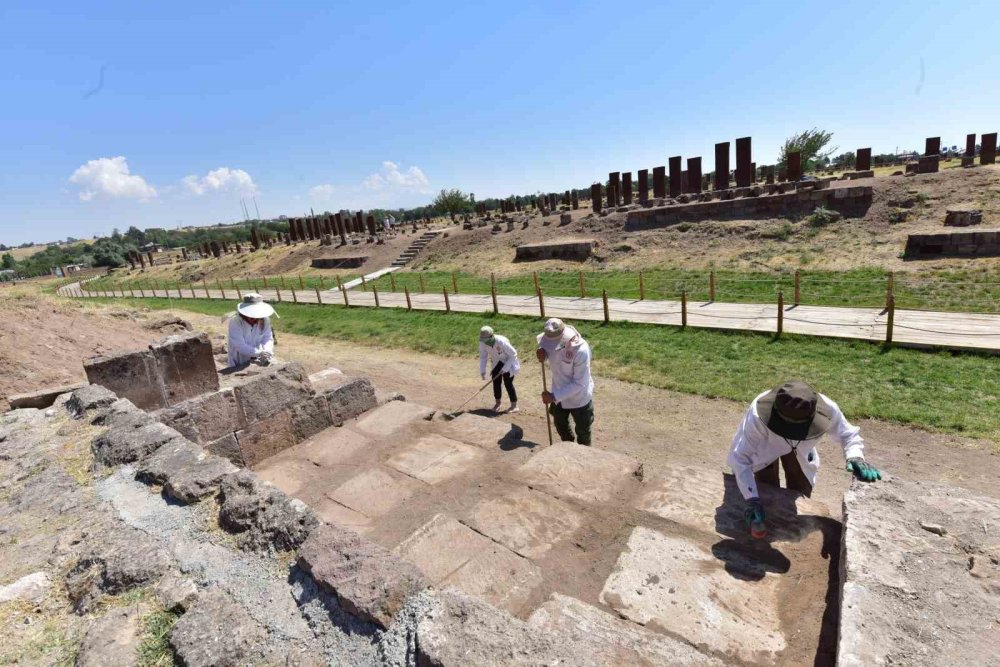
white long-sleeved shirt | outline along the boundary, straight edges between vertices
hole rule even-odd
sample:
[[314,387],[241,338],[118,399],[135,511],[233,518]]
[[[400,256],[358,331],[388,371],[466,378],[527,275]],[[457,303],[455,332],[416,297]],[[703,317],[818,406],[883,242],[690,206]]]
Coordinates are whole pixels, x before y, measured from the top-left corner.
[[552,375],[551,389],[555,402],[565,409],[573,409],[586,406],[592,401],[594,386],[590,368],[591,354],[590,346],[573,327],[567,326],[571,338],[564,346],[559,339],[549,339],[540,334],[538,338],[538,346],[546,352]]
[[266,353],[273,355],[274,345],[274,340],[269,318],[265,318],[252,327],[237,313],[229,320],[227,345],[229,366],[238,366],[250,362],[253,357]]
[[[734,437],[728,459],[728,463],[732,470],[744,499],[759,497],[754,473],[765,468],[780,457],[795,450],[797,460],[811,484],[815,486],[820,460],[816,446],[818,439],[801,441],[789,440],[771,431],[757,413],[757,402],[769,392],[764,392],[755,398],[742,419]],[[846,458],[863,458],[864,442],[860,434],[860,428],[853,425],[847,420],[838,405],[822,393],[818,398],[830,407],[832,412],[831,427],[827,433],[843,447]]]
[[502,363],[500,374],[509,373],[513,378],[520,369],[520,364],[517,351],[512,345],[507,337],[500,335],[494,335],[495,343],[491,346],[480,340],[479,344],[480,358],[480,373],[485,374],[488,368],[491,372],[497,363]]

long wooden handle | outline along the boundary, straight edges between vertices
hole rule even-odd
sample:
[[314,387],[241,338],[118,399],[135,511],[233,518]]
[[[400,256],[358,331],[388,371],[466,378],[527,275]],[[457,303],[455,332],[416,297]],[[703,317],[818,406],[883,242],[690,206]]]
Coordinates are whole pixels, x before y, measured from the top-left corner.
[[[545,410],[548,432],[549,445],[552,446],[553,442],[551,418],[548,405],[545,405]],[[547,383],[545,367],[545,362],[541,361],[542,378],[543,386],[543,392],[547,392]]]

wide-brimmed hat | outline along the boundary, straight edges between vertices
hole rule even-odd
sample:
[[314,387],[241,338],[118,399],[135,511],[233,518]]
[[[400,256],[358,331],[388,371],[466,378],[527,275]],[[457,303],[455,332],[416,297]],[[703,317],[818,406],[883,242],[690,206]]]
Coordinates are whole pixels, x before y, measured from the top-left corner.
[[237,306],[237,312],[245,317],[257,319],[272,317],[275,313],[274,309],[264,301],[262,295],[255,293],[248,293],[242,296],[242,300]]
[[543,333],[544,337],[550,339],[560,339],[563,337],[566,327],[562,320],[558,318],[549,318],[544,325]]
[[493,328],[489,326],[484,326],[480,329],[479,336],[479,341],[486,341],[494,337],[495,334]]
[[795,379],[778,386],[757,401],[757,413],[768,429],[780,436],[794,440],[808,440],[818,438],[831,428],[832,409],[809,384]]

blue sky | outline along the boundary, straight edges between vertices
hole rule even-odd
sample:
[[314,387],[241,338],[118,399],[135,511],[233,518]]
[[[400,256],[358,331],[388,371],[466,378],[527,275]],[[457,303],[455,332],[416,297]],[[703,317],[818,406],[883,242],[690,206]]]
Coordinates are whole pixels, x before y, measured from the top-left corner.
[[482,197],[583,187],[614,172],[664,165],[669,155],[702,156],[705,171],[712,170],[714,143],[750,134],[757,163],[772,163],[785,136],[815,126],[830,130],[841,149],[921,148],[925,136],[940,135],[945,144],[962,144],[966,133],[1000,130],[1000,8],[993,2],[874,2],[432,3],[24,2],[5,0],[0,9],[0,242],[11,244],[108,233],[114,228],[209,224],[239,219],[241,195],[255,194],[263,217],[317,210],[421,205],[442,187],[457,187]]

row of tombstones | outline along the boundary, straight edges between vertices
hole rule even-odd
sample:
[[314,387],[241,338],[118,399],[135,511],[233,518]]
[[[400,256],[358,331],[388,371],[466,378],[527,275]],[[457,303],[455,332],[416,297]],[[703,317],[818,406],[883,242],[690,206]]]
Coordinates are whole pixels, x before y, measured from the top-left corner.
[[[563,194],[553,193],[532,196],[528,197],[513,196],[499,202],[501,214],[505,214],[525,211],[531,209],[546,212],[557,210],[561,205],[574,209],[579,209],[579,197],[576,191],[567,190]],[[478,215],[484,216],[489,212],[486,203],[481,202],[476,204],[475,211]]]

